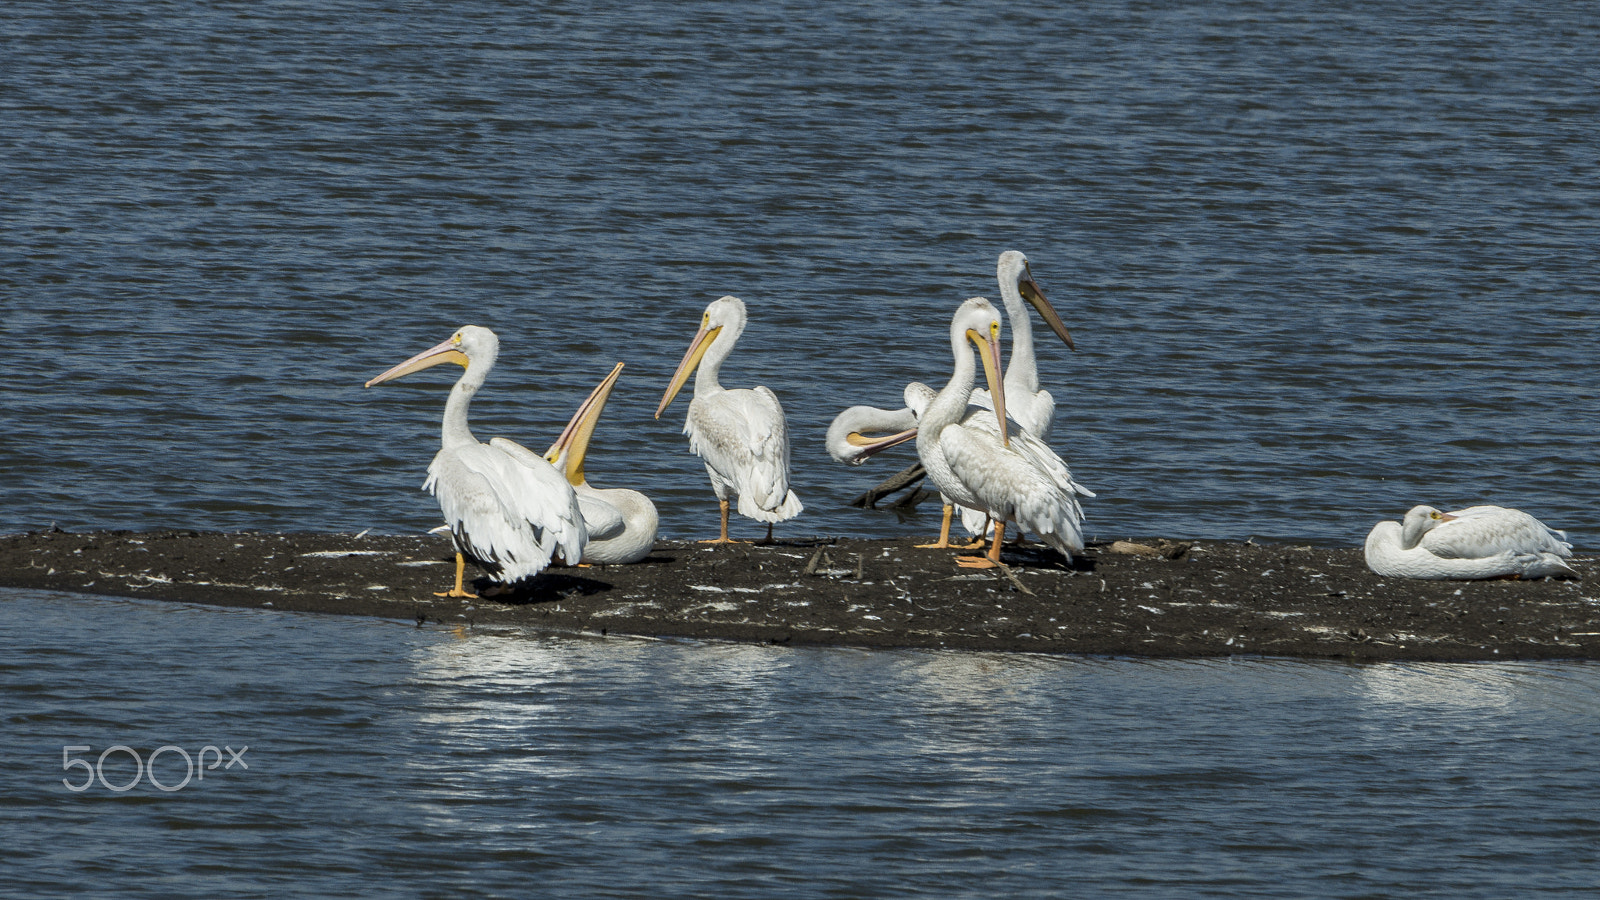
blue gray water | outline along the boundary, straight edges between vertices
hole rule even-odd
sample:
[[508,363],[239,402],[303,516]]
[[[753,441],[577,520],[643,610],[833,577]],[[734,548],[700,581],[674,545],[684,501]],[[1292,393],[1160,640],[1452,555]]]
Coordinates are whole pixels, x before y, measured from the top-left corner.
[[[368,391],[359,386],[378,372],[470,323],[496,329],[503,359],[473,410],[479,436],[507,435],[542,451],[588,389],[622,359],[629,365],[598,436],[589,477],[650,492],[668,538],[706,535],[715,504],[679,432],[684,404],[650,417],[706,303],[725,292],[747,300],[754,321],[724,375],[781,396],[792,425],[795,488],[808,507],[779,534],[902,535],[932,526],[849,509],[846,501],[904,458],[843,470],[820,447],[824,426],[843,406],[895,404],[908,380],[939,382],[949,370],[945,327],[968,295],[995,295],[995,259],[1019,248],[1070,326],[1079,350],[1041,343],[1041,373],[1059,408],[1053,439],[1080,481],[1101,495],[1088,506],[1090,535],[1299,539],[1353,545],[1375,521],[1418,503],[1519,505],[1593,547],[1599,534],[1600,22],[1586,4],[10,3],[0,12],[0,532],[47,527],[419,532],[439,521],[420,491],[449,377],[441,369]],[[0,888],[20,895],[1501,896],[1594,893],[1598,826],[1593,665],[1355,666],[855,652],[455,633],[392,624],[0,592]],[[61,764],[124,746],[249,749],[237,765],[168,793],[148,784],[72,792]],[[136,773],[126,752],[105,758],[104,775],[119,786]],[[180,780],[181,754],[159,752],[160,778]]]
[[[1276,661],[1134,661],[959,653],[871,652],[426,630],[402,623],[0,591],[5,766],[0,766],[0,820],[8,870],[0,894],[177,897],[474,896],[963,897],[1149,896],[1478,897],[1593,895],[1600,882],[1600,668],[1593,664],[1345,665]],[[215,745],[197,780],[183,760]],[[160,786],[136,778],[151,754]]]
[[7,341],[22,354],[1,375],[0,479],[8,486],[0,531],[39,527],[422,531],[439,516],[419,490],[450,376],[443,369],[369,391],[363,381],[470,322],[501,333],[503,359],[473,411],[480,436],[507,435],[540,450],[615,360],[630,364],[599,433],[591,480],[651,492],[671,538],[706,535],[716,515],[703,470],[679,433],[684,405],[650,416],[705,304],[725,292],[746,298],[754,321],[725,373],[727,383],[771,385],[792,421],[795,486],[808,511],[779,534],[901,534],[930,527],[849,509],[847,500],[909,457],[846,471],[822,452],[825,423],[851,403],[895,404],[906,380],[940,382],[949,372],[948,319],[963,298],[994,294],[998,253],[1018,248],[1074,332],[1079,352],[1041,342],[1043,379],[1059,402],[1054,444],[1099,499],[1088,506],[1090,536],[1282,537],[1346,546],[1411,505],[1516,504],[1591,545],[1599,534],[1595,301],[1600,298],[1600,19],[1582,4],[1256,4],[761,4],[140,2],[94,5],[17,1],[1,15],[0,298]]

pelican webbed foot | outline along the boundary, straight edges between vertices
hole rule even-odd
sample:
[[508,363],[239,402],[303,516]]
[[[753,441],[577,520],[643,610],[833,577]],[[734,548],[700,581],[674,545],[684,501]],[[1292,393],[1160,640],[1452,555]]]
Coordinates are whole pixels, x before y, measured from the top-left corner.
[[940,535],[935,543],[915,545],[919,549],[948,549],[954,547],[950,542],[949,537],[954,509],[951,505],[945,505],[943,509],[942,522]]
[[984,569],[995,568],[1006,568],[1000,559],[1000,552],[1004,541],[1005,525],[1004,521],[996,521],[994,525],[994,537],[987,554],[982,556],[957,556],[957,564],[964,568]]
[[456,567],[455,584],[453,588],[446,592],[433,592],[434,596],[459,598],[464,599],[478,599],[478,595],[467,591],[464,586],[464,572],[465,562],[464,557],[459,551],[456,555]]

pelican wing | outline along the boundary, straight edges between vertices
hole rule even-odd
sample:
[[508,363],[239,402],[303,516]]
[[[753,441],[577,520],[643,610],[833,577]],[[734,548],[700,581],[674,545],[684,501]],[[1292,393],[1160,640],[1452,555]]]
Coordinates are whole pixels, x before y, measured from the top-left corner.
[[958,425],[945,428],[940,435],[940,445],[950,470],[971,492],[991,515],[1012,522],[1069,555],[1083,549],[1081,528],[1082,510],[1076,495],[1082,490],[1072,480],[1063,462],[1052,453],[1052,467],[1047,469],[1035,464],[1029,457],[1001,444],[998,433]]
[[730,390],[691,401],[684,431],[690,437],[690,449],[733,486],[739,497],[741,514],[764,520],[775,512],[787,518],[799,512],[799,502],[789,489],[789,445],[785,418],[776,396],[767,387]]
[[[1044,441],[1028,431],[1025,426],[1012,432],[1008,448],[1020,456],[1063,491],[1091,498],[1096,496],[1093,492],[1075,482],[1065,461]],[[976,436],[981,435],[984,442],[992,448],[1001,448],[998,422],[991,408],[970,406],[960,425]],[[1016,420],[1008,415],[1010,421]]]
[[[1019,391],[1015,393],[1008,387],[1006,391],[1008,420],[1013,422],[1030,435],[1042,438],[1049,432],[1054,412],[1053,396],[1046,390],[1030,392]],[[970,399],[971,406],[988,412],[993,417],[993,401],[988,389],[974,389]]]
[[[1375,573],[1384,576],[1431,580],[1474,580],[1514,575],[1526,578],[1555,577],[1579,577],[1561,558],[1571,552],[1501,550],[1474,556],[1451,557],[1438,554],[1421,545],[1405,550],[1401,523],[1384,521],[1376,524],[1367,537],[1364,552],[1366,563]],[[1448,520],[1433,531],[1456,523]]]
[[578,492],[577,497],[589,542],[611,539],[621,534],[626,524],[623,515],[614,505],[592,492]]
[[581,511],[570,485],[544,459],[509,440],[496,439],[488,443],[447,446],[434,457],[424,488],[435,494],[460,550],[508,583],[543,571],[556,551],[569,561],[579,560],[586,537]]
[[1424,534],[1420,546],[1440,557],[1455,559],[1468,559],[1486,557],[1506,552],[1521,553],[1552,553],[1559,557],[1570,557],[1571,545],[1564,540],[1565,533],[1547,527],[1533,516],[1521,511],[1494,506],[1476,506],[1448,513],[1455,518],[1445,520]]
[[637,562],[648,556],[653,548],[659,522],[658,513],[653,503],[641,492],[625,489],[596,489],[585,484],[576,488],[581,504],[591,499],[615,510],[624,524],[615,532],[597,536],[593,531],[584,551],[584,561],[589,563],[612,564]]

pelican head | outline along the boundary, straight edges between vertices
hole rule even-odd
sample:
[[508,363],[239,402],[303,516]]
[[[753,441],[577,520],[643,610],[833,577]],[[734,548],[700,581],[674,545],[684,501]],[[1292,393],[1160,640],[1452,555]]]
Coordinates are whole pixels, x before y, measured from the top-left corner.
[[840,413],[831,423],[825,442],[829,453],[836,461],[851,465],[860,465],[873,455],[916,438],[916,416],[910,409],[889,411],[867,406],[853,406]]
[[600,415],[611,392],[618,380],[624,364],[619,361],[604,380],[597,386],[580,406],[555,443],[549,448],[544,458],[564,474],[570,484],[577,487],[586,483],[583,467],[588,447]]
[[998,279],[1001,285],[1015,285],[1022,298],[1032,306],[1051,329],[1070,349],[1075,350],[1075,346],[1069,332],[1053,307],[1046,298],[1031,273],[1031,268],[1025,255],[1018,251],[1011,250],[1000,254],[997,270]]
[[706,306],[701,324],[676,370],[654,416],[658,419],[700,364],[702,360],[725,329],[730,332],[729,341],[736,340],[746,321],[747,315],[743,301],[734,296],[724,296]]
[[1403,549],[1411,549],[1416,547],[1426,533],[1443,522],[1453,520],[1457,517],[1426,505],[1417,505],[1408,511],[1402,521],[1401,544]]
[[936,396],[937,392],[927,384],[920,382],[909,382],[903,390],[903,398],[908,409],[919,419]]
[[492,364],[498,349],[498,339],[494,332],[487,328],[476,326],[465,326],[443,342],[410,358],[366,382],[364,386],[369,387],[418,371],[444,363],[455,363],[468,369],[475,362]]
[[952,324],[952,337],[954,344],[964,339],[976,348],[982,362],[1003,444],[1009,447],[1009,442],[1000,354],[1001,319],[997,310],[986,298],[976,297],[968,300],[959,308]]

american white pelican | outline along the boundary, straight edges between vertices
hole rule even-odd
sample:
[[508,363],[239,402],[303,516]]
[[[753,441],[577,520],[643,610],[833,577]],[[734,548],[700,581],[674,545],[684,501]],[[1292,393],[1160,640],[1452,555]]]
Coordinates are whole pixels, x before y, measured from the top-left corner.
[[510,440],[495,437],[487,444],[479,443],[466,424],[471,399],[483,384],[497,357],[498,339],[490,329],[466,325],[447,340],[382,373],[366,383],[368,387],[443,363],[457,363],[466,369],[450,392],[443,419],[441,448],[430,464],[423,488],[436,495],[457,551],[455,588],[440,596],[473,597],[463,586],[465,559],[469,558],[494,579],[508,585],[541,572],[557,551],[567,560],[579,560],[588,534],[572,485],[543,458]]
[[[1070,333],[1033,278],[1026,256],[1019,251],[1009,250],[1000,254],[997,265],[997,280],[1011,329],[1010,352],[1003,375],[1008,413],[1015,424],[1036,437],[1045,438],[1053,419],[1054,400],[1049,391],[1041,389],[1036,362],[1029,307],[1033,308],[1056,335],[1071,349],[1075,349]],[[973,404],[989,409],[993,408],[988,390],[976,389]]]
[[789,445],[785,418],[777,397],[764,385],[749,389],[724,389],[718,381],[719,371],[745,327],[747,318],[744,302],[734,296],[723,296],[707,306],[698,330],[672,378],[655,414],[658,419],[692,374],[699,369],[683,432],[689,436],[691,451],[702,458],[720,506],[721,534],[713,543],[728,543],[729,498],[736,495],[739,514],[768,524],[767,541],[771,541],[772,523],[792,518],[804,509],[789,486]]
[[854,466],[861,465],[873,454],[914,439],[917,425],[916,413],[910,408],[891,410],[862,405],[850,407],[838,414],[830,425],[825,440],[827,450],[835,461]]
[[[947,548],[970,549],[983,546],[984,541],[992,530],[992,522],[986,512],[955,503],[948,495],[941,494],[942,514],[940,537],[933,543],[918,545],[918,547],[940,549]],[[919,418],[938,394],[932,387],[920,382],[909,382],[904,389],[903,396],[908,408]],[[985,430],[994,435],[999,435],[999,426],[991,406],[973,404],[968,406],[961,420],[961,424]],[[952,544],[949,539],[950,529],[954,514],[958,512],[963,528],[974,540],[964,545]],[[987,391],[983,391],[985,404],[991,402]],[[1006,396],[1009,411],[1010,394],[1007,389]],[[1016,424],[1013,417],[1009,424]]]
[[634,563],[648,556],[653,548],[659,522],[657,510],[648,497],[637,491],[619,488],[599,489],[587,484],[584,467],[587,450],[599,417],[625,365],[619,362],[579,408],[558,439],[546,453],[545,459],[567,478],[576,493],[586,522],[588,537],[582,556],[583,562],[597,564]]
[[[1050,392],[1040,388],[1029,310],[1030,305],[1070,349],[1075,349],[1070,333],[1034,279],[1025,254],[1010,249],[1000,254],[997,264],[997,281],[1012,329],[1010,356],[1004,372],[1004,386],[1010,422],[1029,434],[1043,440],[1053,420],[1054,400]],[[841,429],[856,429],[857,439],[866,442],[860,430],[885,430],[906,415],[914,417],[935,393],[925,385],[913,382],[906,389],[907,409],[894,411],[882,410],[875,407],[852,407],[836,418],[829,431],[829,452],[838,461],[858,465],[871,455],[900,441],[852,454],[837,443],[853,432]],[[983,512],[961,506],[960,513],[963,527],[981,543],[991,524]],[[988,427],[998,433],[990,391],[976,388],[972,394],[970,416],[988,416]],[[950,547],[949,526],[955,509],[945,496],[940,539],[927,547]],[[910,470],[895,477],[902,481]]]
[[[995,521],[995,535],[988,557],[958,559],[963,567],[997,566],[1006,523],[1014,522],[1071,559],[1071,554],[1082,550],[1080,493],[1091,496],[1074,482],[1064,463],[1041,441],[1025,433],[1009,435],[999,355],[1000,315],[989,301],[980,297],[964,302],[952,320],[949,334],[954,363],[951,379],[920,415],[917,442],[919,458],[942,493],[956,504],[985,512]],[[965,421],[976,374],[969,341],[982,359],[994,406],[996,428],[993,432]]]
[[1477,506],[1446,513],[1421,504],[1408,511],[1402,522],[1380,521],[1367,536],[1364,555],[1369,568],[1382,576],[1437,580],[1457,580],[1505,577],[1535,578],[1552,576],[1579,577],[1564,560],[1573,554],[1564,532],[1549,528],[1526,512],[1495,506]]

